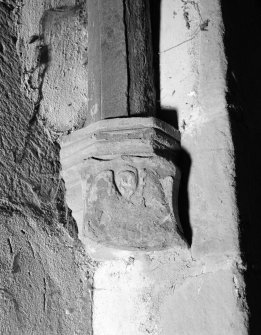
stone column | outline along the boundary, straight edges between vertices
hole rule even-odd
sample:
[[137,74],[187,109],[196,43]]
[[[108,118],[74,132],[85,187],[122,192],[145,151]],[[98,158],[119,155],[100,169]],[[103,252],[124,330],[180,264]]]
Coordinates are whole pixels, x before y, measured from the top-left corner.
[[[177,204],[180,173],[177,163],[178,153],[180,149],[180,133],[168,124],[155,118],[155,95],[153,71],[149,0],[113,0],[105,2],[94,0],[88,2],[89,24],[88,32],[89,44],[88,66],[89,74],[88,93],[89,97],[88,114],[85,127],[72,133],[64,139],[61,152],[61,160],[67,192],[67,202],[78,224],[79,236],[89,256],[99,264],[94,276],[93,305],[93,335],[132,335],[144,334],[148,328],[154,329],[158,328],[158,319],[148,317],[152,307],[152,302],[143,300],[142,295],[152,294],[154,281],[146,272],[146,258],[156,252],[163,253],[170,249],[179,252],[187,250],[179,220]],[[136,310],[138,304],[140,312]]]
[[124,0],[110,0],[105,3],[100,0],[92,0],[88,2],[88,16],[89,20],[88,29],[89,49],[88,56],[89,82],[88,86],[89,102],[89,111],[86,124],[102,119],[131,116],[151,116],[155,115],[155,94],[153,72],[151,33],[149,10],[149,0],[138,1]]
[[155,115],[155,94],[153,68],[149,0],[133,1],[113,0],[105,5],[100,1],[88,1],[89,26],[88,30],[89,44],[88,64],[89,80],[88,88],[89,92],[88,117],[84,128],[73,133],[64,140],[61,155],[63,167],[63,174],[67,188],[67,200],[78,223],[81,239],[116,248],[150,250],[166,248],[174,244],[185,245],[180,235],[180,227],[177,212],[177,196],[180,173],[176,164],[180,138],[177,130],[151,116]]
[[[243,272],[244,268],[240,252],[238,220],[235,192],[233,146],[226,102],[226,61],[222,38],[222,16],[218,0],[185,1],[162,0],[161,16],[160,62],[161,106],[169,113],[177,111],[182,138],[185,175],[183,187],[187,193],[186,205],[181,201],[183,221],[191,236],[191,244],[189,249],[182,234],[177,211],[177,197],[180,172],[177,166],[177,154],[180,150],[180,133],[171,126],[155,118],[155,101],[150,68],[151,54],[141,50],[150,50],[150,42],[143,37],[148,33],[148,12],[147,1],[107,1],[105,7],[98,1],[89,4],[89,50],[89,117],[84,128],[76,131],[65,138],[62,147],[61,158],[67,191],[67,201],[79,226],[79,236],[88,254],[97,264],[91,291],[93,304],[93,335],[135,335],[212,334],[247,335],[247,309],[245,304]],[[190,175],[188,180],[189,160],[192,160]]]

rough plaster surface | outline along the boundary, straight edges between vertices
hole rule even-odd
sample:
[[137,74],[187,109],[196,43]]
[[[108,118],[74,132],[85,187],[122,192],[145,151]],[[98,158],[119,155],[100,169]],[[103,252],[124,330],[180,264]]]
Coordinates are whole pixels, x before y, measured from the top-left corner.
[[93,316],[93,326],[94,334],[100,334],[113,335],[117,334],[136,335],[146,334],[161,335],[193,335],[197,334],[226,335],[246,334],[244,309],[241,305],[242,285],[242,277],[238,270],[241,266],[235,262],[235,255],[198,261],[191,258],[189,252],[177,252],[173,250],[145,253],[121,252],[114,250],[114,259],[101,262],[94,275]]
[[17,213],[6,213],[2,212],[0,230],[1,237],[0,268],[0,333],[4,335],[16,335],[42,334],[51,335],[91,334],[90,318],[91,312],[91,307],[90,303],[92,282],[91,277],[88,273],[90,266],[87,262],[82,249],[67,234],[58,228],[52,229],[46,228],[46,222]]
[[88,97],[88,81],[87,66],[88,62],[87,51],[88,43],[87,30],[87,15],[84,2],[68,0],[60,1],[41,1],[27,0],[21,7],[21,11],[19,31],[18,46],[22,67],[23,84],[28,96],[38,105],[37,112],[41,117],[47,121],[49,127],[57,131],[65,131],[80,127],[84,124],[86,117]]
[[[50,133],[37,113],[37,98],[27,93],[23,64],[26,60],[25,54],[18,54],[19,46],[17,33],[21,34],[21,3],[13,1],[0,1],[0,8],[0,172],[0,302],[0,333],[4,335],[55,334],[88,334],[90,330],[91,300],[91,275],[88,275],[90,268],[76,239],[76,228],[64,200],[64,187],[59,175],[60,168],[59,159],[59,146],[53,141]],[[24,22],[33,22],[34,14]],[[38,89],[35,94],[41,94]]]

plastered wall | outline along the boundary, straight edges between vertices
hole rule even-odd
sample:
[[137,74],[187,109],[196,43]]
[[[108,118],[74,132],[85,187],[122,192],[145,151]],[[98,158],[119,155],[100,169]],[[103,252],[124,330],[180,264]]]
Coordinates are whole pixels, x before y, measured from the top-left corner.
[[[30,58],[36,51],[32,51],[33,35],[39,35],[39,29],[36,25],[31,29],[35,20],[38,26],[42,13],[40,3],[30,12],[27,7],[30,2],[0,1],[0,158],[0,308],[0,333],[4,335],[52,334],[88,334],[91,328],[90,323],[91,307],[90,303],[91,281],[90,267],[79,244],[75,238],[77,229],[64,200],[64,187],[60,178],[59,147],[45,123],[44,117],[40,117],[39,103],[42,97],[41,86],[41,78],[46,64],[43,59],[36,64],[30,64]],[[37,68],[34,73],[29,71],[31,67]],[[37,5],[35,1],[30,4]],[[39,55],[34,57],[44,57]]]

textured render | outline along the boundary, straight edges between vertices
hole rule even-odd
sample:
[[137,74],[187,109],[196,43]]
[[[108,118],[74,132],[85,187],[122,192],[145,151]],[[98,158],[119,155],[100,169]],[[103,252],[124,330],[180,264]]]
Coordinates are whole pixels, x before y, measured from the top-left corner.
[[[184,323],[177,323],[177,319],[173,320],[173,326],[178,327],[181,334],[247,334],[248,309],[245,303],[244,282],[242,276],[244,269],[240,256],[238,222],[239,222],[235,195],[235,178],[234,153],[228,111],[226,104],[226,62],[223,43],[223,29],[220,3],[214,0],[203,0],[199,2],[183,1],[162,1],[161,37],[160,52],[161,74],[161,98],[162,108],[177,116],[181,137],[181,145],[183,149],[183,156],[181,162],[181,169],[185,175],[181,183],[182,194],[180,206],[181,223],[186,224],[186,233],[192,237],[191,253],[194,261],[202,263],[201,276],[189,279],[190,285],[185,284],[180,292],[171,299],[173,306],[184,306],[177,312],[181,321],[184,315]],[[204,274],[210,265],[212,275]],[[198,288],[193,298],[193,288]],[[188,200],[183,196],[187,192]]]
[[[65,0],[45,1],[26,0],[20,7],[20,16],[17,47],[22,67],[22,82],[26,93],[35,104],[38,105],[37,114],[48,123],[48,127],[55,131],[66,131],[81,127],[87,118],[88,90],[87,72],[88,58],[87,15],[84,1]],[[18,6],[21,2],[17,1]]]
[[[0,247],[0,333],[4,335],[40,335],[88,334],[91,329],[90,324],[92,287],[91,263],[87,263],[82,249],[76,240],[76,230],[75,223],[64,200],[64,186],[59,174],[60,169],[59,158],[59,146],[53,141],[50,133],[37,113],[38,104],[27,91],[23,68],[26,52],[30,53],[29,39],[22,35],[22,26],[34,21],[36,15],[43,15],[35,9],[30,12],[30,18],[22,18],[20,2],[6,1],[0,3]],[[19,54],[19,41],[24,38],[25,47],[23,54]],[[35,94],[40,94],[39,90],[35,90]],[[30,2],[25,2],[28,7]]]

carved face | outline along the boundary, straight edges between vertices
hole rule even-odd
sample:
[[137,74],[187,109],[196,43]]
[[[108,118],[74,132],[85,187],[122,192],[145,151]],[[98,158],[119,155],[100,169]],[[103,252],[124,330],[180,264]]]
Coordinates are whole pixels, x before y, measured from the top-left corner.
[[135,171],[128,170],[124,170],[117,173],[116,172],[115,178],[115,182],[119,191],[124,198],[128,199],[133,195],[136,190],[137,186],[137,173],[133,172]]

